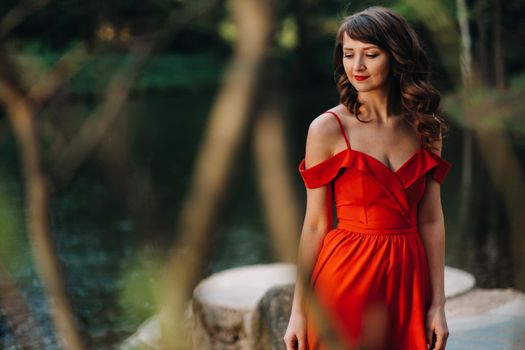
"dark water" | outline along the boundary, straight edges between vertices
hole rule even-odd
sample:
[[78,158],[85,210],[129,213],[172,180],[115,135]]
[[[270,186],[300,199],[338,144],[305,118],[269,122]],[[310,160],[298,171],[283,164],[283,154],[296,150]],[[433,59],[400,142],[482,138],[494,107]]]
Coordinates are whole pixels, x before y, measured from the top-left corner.
[[[106,179],[93,162],[88,162],[68,188],[52,201],[52,224],[66,281],[81,328],[88,342],[88,348],[101,349],[112,349],[136,330],[142,321],[156,311],[156,286],[155,263],[149,260],[144,237],[137,235],[134,225]],[[146,100],[136,100],[127,108],[134,123],[133,152],[138,167],[146,169],[154,185],[159,205],[165,215],[168,227],[172,225],[188,182],[196,148],[209,105],[195,102],[203,92],[195,92],[192,96],[164,97],[149,96]],[[273,262],[266,237],[253,171],[251,140],[247,137],[233,174],[232,183],[233,191],[229,191],[225,209],[218,227],[209,241],[212,253],[206,266],[205,275],[239,265]],[[14,224],[5,226],[2,232],[2,245],[10,247],[11,254],[2,248],[7,267],[23,292],[39,328],[34,333],[43,338],[47,349],[57,349],[44,292],[32,260],[23,219],[23,196],[15,158],[5,158],[0,172],[1,182],[0,207],[4,220],[12,220]],[[442,199],[446,223],[447,239],[446,264],[474,272],[480,285],[506,287],[509,283],[509,276],[504,277],[501,246],[493,236],[483,240],[487,258],[483,263],[465,260],[465,241],[458,231],[458,189],[460,185],[460,150],[461,131],[453,127],[442,155],[454,165],[442,188]],[[306,120],[304,129],[291,131],[289,137],[292,151],[290,169],[293,174],[299,199],[305,201],[304,190],[296,168],[303,151],[307,118],[314,117],[316,112],[308,114],[301,112],[292,118]],[[0,322],[0,348],[17,349],[4,323]],[[12,140],[1,144],[4,155],[14,154]],[[147,111],[148,118],[134,118]],[[474,236],[466,242],[476,241]],[[319,113],[324,108],[316,107]]]
[[[80,326],[90,349],[113,349],[135,331],[144,319],[156,312],[157,262],[150,258],[156,254],[148,249],[147,239],[137,233],[133,223],[109,181],[93,161],[88,161],[71,184],[52,201],[52,225],[67,285]],[[150,181],[154,183],[158,203],[164,216],[166,228],[172,229],[178,208],[188,181],[196,147],[199,140],[208,107],[205,103],[198,104],[199,96],[191,96],[193,101],[190,109],[187,96],[148,98],[143,101],[134,101],[128,110],[135,113],[128,117],[132,119],[147,110],[149,118],[135,122],[136,133],[133,137],[132,150],[138,168],[147,168]],[[221,220],[209,241],[212,254],[205,266],[205,275],[239,265],[271,262],[269,250],[257,201],[253,200],[254,186],[250,161],[251,153],[249,147],[239,155],[239,163],[244,164],[231,171],[235,188],[227,198],[227,210],[222,211]],[[23,190],[17,168],[16,154],[11,140],[2,144],[4,153],[13,155],[11,159],[5,159],[1,173],[0,208],[4,214],[0,218],[16,222],[12,227],[1,230],[1,252],[12,250],[3,256],[7,268],[23,293],[35,321],[40,327],[32,333],[46,343],[46,349],[58,349],[43,288],[33,262],[23,219]],[[18,349],[4,322],[4,315],[0,313],[0,349]]]

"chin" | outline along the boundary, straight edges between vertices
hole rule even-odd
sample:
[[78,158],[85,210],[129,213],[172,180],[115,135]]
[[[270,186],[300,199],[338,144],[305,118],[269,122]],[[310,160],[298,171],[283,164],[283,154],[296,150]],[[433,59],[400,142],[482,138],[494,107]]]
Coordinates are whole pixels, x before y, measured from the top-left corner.
[[373,86],[375,87],[365,87],[361,86],[361,87],[353,85],[357,92],[367,92],[372,91],[377,89],[377,87]]
[[352,84],[353,87],[359,92],[367,92],[377,90],[381,90],[385,87],[383,85],[371,84]]

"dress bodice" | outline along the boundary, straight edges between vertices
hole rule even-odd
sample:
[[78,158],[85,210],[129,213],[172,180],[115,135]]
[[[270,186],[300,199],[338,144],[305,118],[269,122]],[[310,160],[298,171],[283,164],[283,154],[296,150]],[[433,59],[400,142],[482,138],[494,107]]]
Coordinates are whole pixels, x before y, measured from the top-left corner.
[[424,194],[427,178],[433,179],[441,184],[451,167],[450,163],[435,153],[424,148],[422,142],[420,148],[395,171],[390,168],[380,161],[365,153],[351,149],[350,145],[338,116],[327,110],[337,118],[348,147],[327,159],[306,169],[304,157],[300,163],[298,169],[306,188],[315,188],[329,184],[333,185],[337,218],[339,223],[344,225],[358,228],[362,230],[373,229],[397,229],[412,228],[416,226],[418,204]]

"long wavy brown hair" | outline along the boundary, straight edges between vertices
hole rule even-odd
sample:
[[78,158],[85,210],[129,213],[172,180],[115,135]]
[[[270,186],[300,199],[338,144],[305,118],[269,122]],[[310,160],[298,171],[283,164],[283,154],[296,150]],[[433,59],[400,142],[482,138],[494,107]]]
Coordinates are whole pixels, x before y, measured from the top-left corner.
[[337,32],[333,55],[334,77],[340,96],[340,102],[348,108],[360,122],[367,122],[359,119],[359,108],[361,104],[358,100],[358,93],[348,79],[343,66],[343,43],[344,33],[354,40],[376,45],[390,54],[391,64],[391,97],[399,102],[404,116],[411,125],[415,125],[419,133],[423,136],[425,149],[431,148],[432,142],[447,134],[449,128],[448,124],[441,115],[440,106],[441,99],[440,94],[431,82],[431,70],[429,62],[416,33],[403,17],[391,10],[380,6],[373,6],[349,16],[344,17]]

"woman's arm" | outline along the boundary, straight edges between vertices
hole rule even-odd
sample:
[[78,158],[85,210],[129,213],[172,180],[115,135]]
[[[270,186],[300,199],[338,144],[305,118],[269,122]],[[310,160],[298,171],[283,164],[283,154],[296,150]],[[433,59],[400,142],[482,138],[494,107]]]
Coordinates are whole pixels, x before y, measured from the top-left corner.
[[432,295],[432,305],[445,305],[444,282],[444,264],[445,242],[445,236],[444,219],[441,205],[439,184],[434,181],[428,181],[425,197],[427,203],[422,203],[419,213],[418,228],[426,252],[429,268],[429,273]]
[[[432,305],[445,305],[444,282],[444,267],[445,245],[445,235],[444,218],[441,201],[440,192],[440,184],[434,180],[427,173],[427,183],[424,195],[419,205],[418,212],[418,227],[428,260],[432,294]],[[439,149],[435,153],[441,156],[441,140],[434,142],[433,146]]]
[[[444,349],[448,335],[448,328],[446,322],[444,308],[445,304],[444,281],[445,237],[444,217],[442,207],[440,193],[440,184],[434,180],[429,176],[427,180],[427,184],[423,198],[420,203],[418,213],[418,227],[425,250],[428,263],[431,292],[431,304],[430,309],[427,315],[427,339],[430,345],[432,342],[432,333],[436,333],[436,345],[433,349]],[[436,154],[441,155],[441,148],[442,142],[439,140],[432,145],[437,148]]]
[[[309,285],[309,280],[319,253],[324,236],[332,227],[332,200],[331,185],[329,183],[316,188],[307,188],[307,199],[306,210],[298,248],[297,270],[295,287],[291,313],[289,323],[284,338],[287,350],[298,349],[305,349],[306,343],[306,330],[305,308],[307,300],[311,293],[305,293]],[[327,113],[318,117],[310,124],[306,141],[305,162],[305,168],[307,169],[329,158],[334,154],[330,140],[337,140],[339,127],[336,120]]]
[[[332,227],[332,195],[330,184],[311,189],[307,188],[307,199],[305,215],[298,248],[297,269],[297,273],[292,310],[292,314],[297,311],[304,312],[305,293],[303,289],[307,284],[317,258],[324,236]],[[335,120],[329,115],[322,115],[311,122],[309,128],[306,142],[305,161],[305,166],[307,169],[316,164],[332,156],[331,145],[327,144],[327,140],[333,140],[338,128]]]
[[[308,217],[305,217],[305,220],[301,234],[298,251],[296,282],[292,307],[292,314],[297,313],[305,314],[305,292],[304,288],[307,286],[315,263],[322,244],[323,238],[326,233],[330,228],[329,224],[323,225],[322,223],[314,224],[307,222]],[[326,192],[326,189],[314,189],[311,191]]]

